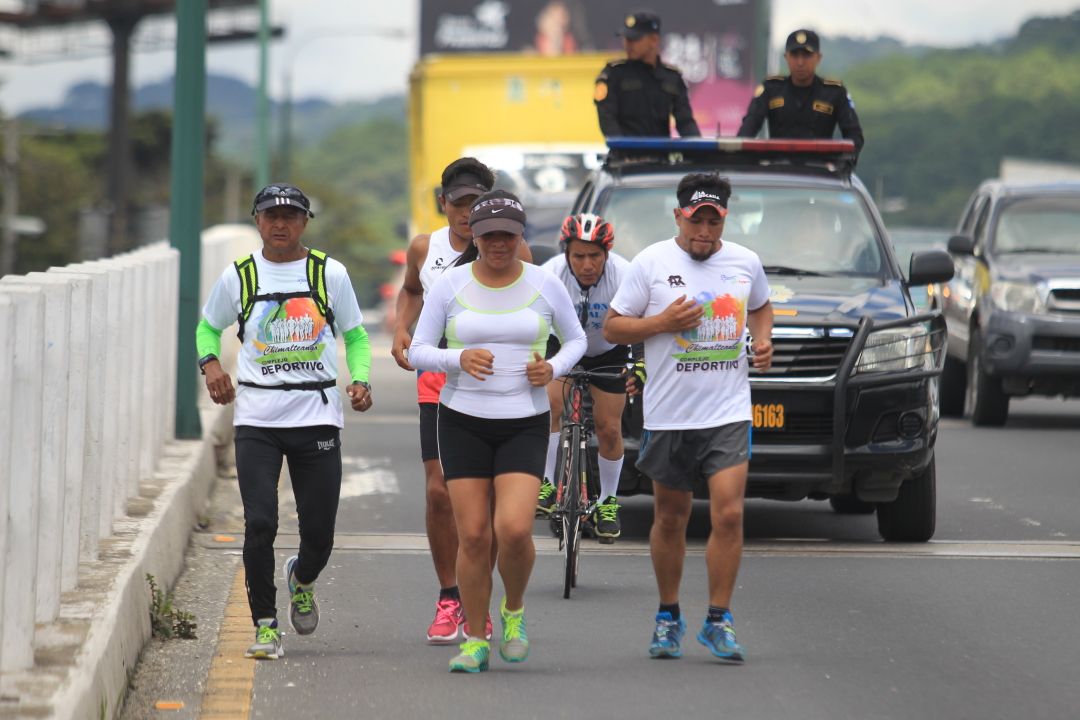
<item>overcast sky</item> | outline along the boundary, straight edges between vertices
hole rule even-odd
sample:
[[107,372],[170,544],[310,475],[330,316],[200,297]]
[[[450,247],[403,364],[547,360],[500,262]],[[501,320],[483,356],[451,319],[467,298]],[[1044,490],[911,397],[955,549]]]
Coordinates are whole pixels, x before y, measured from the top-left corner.
[[[287,27],[287,39],[273,44],[270,75],[271,94],[280,98],[287,70],[292,69],[294,94],[299,97],[323,97],[334,100],[366,98],[404,91],[417,51],[418,0],[271,0],[272,21]],[[1080,7],[1080,0],[812,0],[773,0],[773,44],[779,44],[790,30],[800,27],[813,27],[825,34],[870,37],[886,34],[910,43],[952,46],[988,41],[1014,33],[1023,20],[1036,15],[1061,15]],[[0,59],[0,110],[17,113],[30,107],[57,104],[71,84],[82,80],[109,81],[109,61],[103,58],[23,64]],[[257,75],[257,53],[252,45],[210,48],[207,68],[213,72],[234,75],[254,83]],[[133,59],[132,80],[137,85],[171,76],[174,57],[171,51],[138,53]],[[628,7],[648,7],[648,1],[628,0]],[[396,31],[401,37],[379,35],[382,29]],[[0,0],[0,8],[5,9],[17,0]]]

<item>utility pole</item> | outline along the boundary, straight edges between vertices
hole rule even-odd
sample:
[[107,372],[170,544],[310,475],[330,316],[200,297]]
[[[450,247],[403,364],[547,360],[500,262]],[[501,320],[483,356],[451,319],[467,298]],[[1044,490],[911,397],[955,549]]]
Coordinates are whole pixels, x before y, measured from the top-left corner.
[[131,39],[142,16],[142,10],[130,0],[113,1],[107,5],[104,19],[111,31],[113,48],[113,75],[111,88],[109,138],[107,157],[107,189],[110,206],[108,251],[111,256],[130,249],[128,233],[132,168],[131,155],[130,74]]
[[18,137],[17,122],[15,116],[9,116],[4,123],[4,148],[2,170],[4,195],[0,222],[4,223],[0,237],[0,277],[15,272],[18,238],[15,224],[18,207]]
[[206,25],[208,0],[183,0],[176,5],[177,34],[171,164],[170,236],[172,245],[180,251],[177,378],[176,387],[176,437],[182,439],[199,439],[203,433],[196,401],[197,391],[196,351],[194,333],[199,317],[199,291],[201,256],[201,234],[203,222],[203,200],[205,141],[205,69]]
[[268,0],[259,0],[259,25],[258,29],[259,67],[256,128],[257,132],[256,149],[255,186],[252,195],[270,182],[269,124],[268,72],[269,38],[269,23]]

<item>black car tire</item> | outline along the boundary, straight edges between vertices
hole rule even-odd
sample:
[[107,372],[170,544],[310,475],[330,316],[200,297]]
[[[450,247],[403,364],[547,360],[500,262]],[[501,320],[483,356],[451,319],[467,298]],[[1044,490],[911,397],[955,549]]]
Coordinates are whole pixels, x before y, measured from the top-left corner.
[[1000,378],[993,377],[984,372],[981,355],[982,343],[981,333],[974,329],[970,335],[967,370],[967,410],[974,426],[1002,426],[1006,423],[1009,407],[1009,397],[1003,390]]
[[837,514],[846,515],[865,515],[872,514],[875,510],[875,504],[862,500],[852,495],[846,495],[844,496],[834,496],[829,498],[829,503],[832,508]]
[[936,528],[936,477],[935,460],[933,456],[926,468],[903,482],[895,501],[877,504],[878,533],[886,542],[926,542],[933,536]]
[[962,361],[946,356],[939,384],[940,412],[945,417],[963,417],[964,413],[967,390],[967,379],[966,366]]

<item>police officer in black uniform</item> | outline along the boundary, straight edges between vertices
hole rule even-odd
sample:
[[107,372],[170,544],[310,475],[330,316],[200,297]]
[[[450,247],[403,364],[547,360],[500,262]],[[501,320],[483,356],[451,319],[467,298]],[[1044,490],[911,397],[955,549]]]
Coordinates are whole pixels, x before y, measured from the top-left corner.
[[769,135],[774,138],[832,138],[837,125],[843,137],[852,140],[858,154],[864,143],[863,132],[851,98],[841,81],[821,78],[815,73],[822,56],[818,36],[814,31],[802,29],[791,33],[787,38],[785,56],[790,72],[789,76],[773,76],[766,79],[757,89],[737,134],[741,137],[755,137],[768,119]]
[[660,62],[660,18],[652,13],[638,12],[626,17],[623,27],[619,30],[627,57],[607,64],[596,80],[594,99],[596,104],[601,132],[606,136],[670,136],[670,118],[674,116],[678,132],[682,137],[697,136],[701,134],[692,114],[686,84],[678,69]]

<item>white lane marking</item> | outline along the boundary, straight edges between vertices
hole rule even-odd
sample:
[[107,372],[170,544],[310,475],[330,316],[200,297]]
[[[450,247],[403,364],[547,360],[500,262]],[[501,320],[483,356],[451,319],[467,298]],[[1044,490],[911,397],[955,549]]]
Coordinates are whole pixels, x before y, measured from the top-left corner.
[[[990,510],[1005,510],[1005,506],[999,503],[994,502],[993,498],[974,497],[969,499],[970,502],[977,503]],[[1021,524],[1030,527],[1041,527],[1042,523],[1035,519],[1028,517],[1024,517],[1017,520]],[[1068,537],[1063,533],[1052,533],[1052,537]]]
[[396,495],[401,493],[396,475],[391,468],[391,461],[389,457],[372,458],[363,456],[342,456],[343,471],[341,493],[341,499],[374,495]]
[[[933,541],[926,543],[908,544],[876,542],[856,543],[821,540],[756,540],[745,543],[744,555],[754,557],[842,557],[911,558],[924,557],[944,559],[961,558],[1080,560],[1080,541]],[[338,532],[335,537],[335,550],[421,554],[429,553],[428,539],[424,533],[377,534]],[[649,552],[648,539],[621,539],[612,545],[602,545],[586,540],[582,546],[582,552],[591,555],[647,556]],[[533,540],[540,555],[560,555],[557,539],[537,533]],[[295,534],[278,533],[278,548],[296,547],[300,538]],[[700,555],[704,553],[704,540],[688,540],[687,555]],[[222,543],[214,543],[207,539],[207,546],[222,547]],[[241,543],[243,532],[237,533],[237,544]]]
[[[387,413],[374,415],[352,414],[346,416],[348,422],[358,424],[399,425],[410,425],[419,428],[419,418],[418,414],[393,414]],[[378,399],[374,400],[377,404]]]
[[[341,499],[379,495],[400,495],[399,482],[389,457],[373,457],[342,455],[342,484],[340,494]],[[283,480],[279,486],[280,502],[283,506],[291,508],[289,516],[295,518],[295,500],[288,476],[287,465],[283,465]]]

